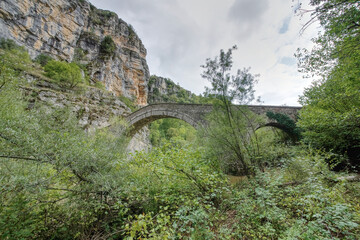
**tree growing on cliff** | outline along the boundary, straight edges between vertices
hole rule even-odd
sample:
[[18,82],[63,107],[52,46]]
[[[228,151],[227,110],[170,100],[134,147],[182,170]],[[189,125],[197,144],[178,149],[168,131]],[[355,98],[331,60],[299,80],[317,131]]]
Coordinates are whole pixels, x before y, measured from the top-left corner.
[[210,154],[223,159],[217,159],[224,164],[227,170],[236,174],[255,175],[255,168],[262,168],[260,152],[255,133],[256,128],[262,120],[243,105],[248,104],[255,100],[255,94],[254,86],[257,82],[258,75],[253,75],[249,72],[250,68],[238,69],[235,75],[231,75],[231,71],[233,63],[232,58],[232,51],[238,49],[235,45],[227,51],[221,50],[219,56],[212,59],[207,59],[205,64],[201,67],[205,69],[201,76],[211,82],[211,88],[206,89],[206,96],[213,96],[219,100],[214,105],[214,111],[208,116],[209,126],[206,131],[209,137],[207,143]]
[[105,36],[105,37],[102,41],[100,45],[100,52],[103,56],[107,57],[112,55],[116,49],[116,45],[111,36]]
[[73,88],[84,81],[84,77],[82,75],[81,68],[80,70],[79,66],[74,63],[68,63],[64,61],[59,61],[51,60],[45,65],[44,69],[47,77],[51,78],[58,82],[60,84],[67,87],[72,88]]

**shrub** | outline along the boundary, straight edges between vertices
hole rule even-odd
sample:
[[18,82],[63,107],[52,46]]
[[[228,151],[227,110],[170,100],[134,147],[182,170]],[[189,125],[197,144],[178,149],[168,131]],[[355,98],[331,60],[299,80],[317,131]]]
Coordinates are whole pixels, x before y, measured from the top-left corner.
[[113,54],[116,49],[116,46],[111,36],[106,36],[102,41],[100,45],[100,53],[105,56],[109,56]]
[[135,101],[127,97],[123,96],[119,96],[119,98],[124,104],[125,102],[125,105],[129,107],[132,111],[136,111],[137,109],[136,103],[134,102]]
[[9,50],[20,49],[24,50],[24,48],[16,44],[15,41],[14,41],[10,39],[2,39],[4,38],[0,39],[0,48],[5,50]]
[[117,14],[113,12],[107,10],[97,9],[96,7],[91,4],[90,5],[90,19],[92,23],[99,25],[103,24],[109,21],[111,17],[112,18],[117,18]]
[[135,39],[136,39],[137,34],[136,34],[135,30],[131,24],[128,25],[129,37],[129,42],[133,44]]
[[294,141],[299,140],[301,136],[300,137],[301,130],[298,126],[297,128],[295,121],[291,119],[288,115],[280,113],[275,113],[270,111],[266,113],[266,115],[269,119],[274,120],[283,128],[282,130],[288,133],[290,136]]
[[81,70],[75,63],[68,63],[64,61],[55,61],[53,60],[48,62],[45,66],[45,68],[46,76],[51,78],[63,85],[72,88],[81,83],[84,81]]
[[11,69],[14,70],[20,71],[25,71],[31,68],[31,60],[28,53],[25,49],[25,48],[17,45],[13,40],[7,39],[0,39],[0,67],[4,69],[1,70],[7,71]]
[[85,59],[85,57],[88,53],[88,51],[81,48],[75,48],[74,56],[73,61],[76,61],[77,62]]
[[99,89],[103,90],[107,90],[106,89],[103,83],[98,81],[96,82],[95,82],[94,86]]
[[42,54],[38,55],[35,59],[35,62],[39,63],[42,66],[44,66],[50,61],[54,59],[48,55],[44,54]]

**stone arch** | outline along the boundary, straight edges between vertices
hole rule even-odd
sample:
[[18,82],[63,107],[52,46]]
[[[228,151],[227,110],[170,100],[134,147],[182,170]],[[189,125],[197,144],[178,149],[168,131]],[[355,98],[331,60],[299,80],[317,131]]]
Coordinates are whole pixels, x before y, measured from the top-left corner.
[[167,118],[173,118],[178,119],[184,121],[189,124],[195,128],[199,128],[200,122],[188,114],[186,113],[170,109],[165,110],[163,109],[154,109],[150,107],[148,108],[143,108],[133,113],[129,119],[128,118],[128,122],[131,127],[130,132],[129,130],[129,135],[132,136],[138,131],[150,123],[157,120]]
[[259,128],[269,127],[273,127],[283,131],[284,132],[290,137],[292,142],[296,142],[298,139],[298,137],[291,132],[288,127],[282,124],[275,122],[269,122],[267,123],[266,123],[257,127],[256,130],[261,129]]
[[[157,103],[142,108],[130,114],[126,118],[126,120],[132,128],[130,131],[130,135],[132,135],[149,123],[159,119],[166,118],[176,118],[184,121],[196,128],[202,125],[206,125],[206,120],[205,116],[213,110],[213,106],[208,104],[192,104],[170,103]],[[260,115],[264,114],[269,111],[282,113],[289,115],[292,119],[296,119],[296,114],[302,108],[298,107],[276,106],[254,105],[247,105],[248,109],[253,112]],[[269,123],[259,127],[270,126],[276,127],[284,131],[288,131],[285,126],[272,122],[267,122]]]

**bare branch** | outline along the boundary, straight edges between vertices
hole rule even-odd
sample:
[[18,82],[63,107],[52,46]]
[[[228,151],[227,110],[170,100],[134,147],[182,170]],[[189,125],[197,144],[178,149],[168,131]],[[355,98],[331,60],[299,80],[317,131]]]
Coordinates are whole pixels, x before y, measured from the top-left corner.
[[31,161],[38,162],[46,163],[48,161],[44,161],[39,159],[29,157],[19,156],[14,156],[0,155],[0,159],[1,158],[16,159],[21,160]]

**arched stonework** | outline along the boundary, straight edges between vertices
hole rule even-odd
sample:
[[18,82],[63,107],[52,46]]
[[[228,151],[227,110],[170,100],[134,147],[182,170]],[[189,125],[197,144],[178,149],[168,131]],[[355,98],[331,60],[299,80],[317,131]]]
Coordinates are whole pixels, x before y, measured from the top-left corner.
[[[213,107],[212,105],[204,104],[189,104],[167,103],[160,103],[146,106],[128,115],[126,119],[129,125],[133,127],[130,133],[132,135],[146,125],[156,120],[164,118],[176,118],[184,121],[196,128],[206,123],[205,116],[212,111]],[[280,113],[285,114],[289,116],[294,120],[296,120],[296,116],[301,107],[276,106],[256,105],[248,105],[247,108],[253,112],[260,115],[265,115],[269,111],[276,113]],[[271,125],[271,122],[267,123]]]

